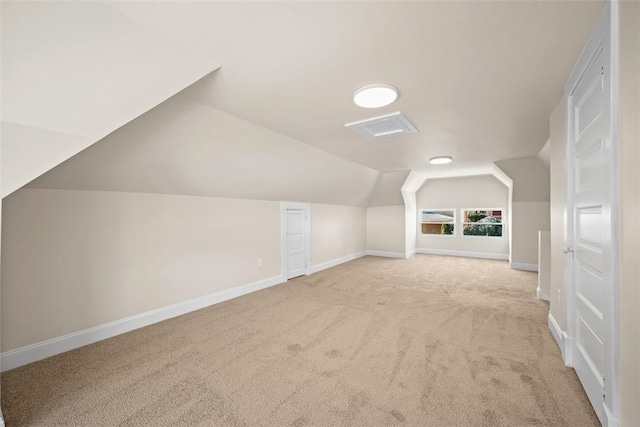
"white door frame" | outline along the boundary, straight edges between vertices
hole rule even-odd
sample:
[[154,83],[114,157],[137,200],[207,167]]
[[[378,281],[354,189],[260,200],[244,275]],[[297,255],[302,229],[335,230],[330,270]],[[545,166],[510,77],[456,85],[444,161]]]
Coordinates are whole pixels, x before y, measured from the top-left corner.
[[[609,72],[604,74],[611,89],[611,117],[610,117],[612,165],[611,187],[609,191],[611,198],[611,245],[613,262],[612,269],[612,293],[607,310],[611,320],[607,332],[611,338],[609,349],[605,349],[606,388],[606,400],[604,407],[606,421],[603,425],[610,427],[619,425],[620,413],[619,342],[619,237],[618,231],[619,193],[618,173],[619,163],[617,158],[618,148],[618,11],[618,0],[609,0],[605,6],[599,20],[594,29],[594,33],[600,29],[607,34],[602,38],[590,38],[573,70],[571,77],[565,87],[565,161],[566,197],[564,211],[564,245],[567,250],[573,248],[573,229],[574,225],[572,208],[573,204],[573,180],[574,172],[572,162],[571,132],[573,121],[570,113],[572,108],[571,95],[581,79],[584,70],[588,67],[596,51],[605,43],[609,49]],[[573,253],[569,252],[565,254],[564,269],[564,301],[566,329],[563,333],[564,349],[563,353],[565,365],[572,367],[574,363],[575,333],[574,310]]]
[[305,252],[306,262],[305,275],[311,274],[311,232],[310,228],[311,220],[311,207],[310,203],[296,202],[281,201],[281,282],[287,282],[287,244],[286,231],[287,211],[288,209],[305,210],[306,212],[307,221],[305,221]]

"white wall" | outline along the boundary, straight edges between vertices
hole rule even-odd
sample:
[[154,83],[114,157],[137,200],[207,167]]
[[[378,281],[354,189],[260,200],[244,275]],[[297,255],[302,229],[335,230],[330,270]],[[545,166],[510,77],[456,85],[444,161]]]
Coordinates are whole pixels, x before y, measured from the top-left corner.
[[550,242],[551,266],[550,289],[550,313],[558,324],[561,330],[566,330],[563,296],[564,288],[564,269],[565,255],[562,251],[564,240],[564,211],[566,194],[565,163],[565,130],[564,97],[558,103],[551,115],[549,120],[550,126]]
[[383,252],[390,252],[405,255],[405,205],[399,206],[391,206],[369,207],[367,211],[367,250]]
[[640,3],[633,1],[621,1],[619,14],[620,20],[619,106],[620,192],[620,355],[621,403],[621,426],[640,426],[640,345],[640,222],[640,174],[638,166],[640,157]]
[[321,204],[311,204],[311,251],[312,265],[316,265],[358,253],[366,250],[366,223],[367,219],[366,208],[349,206],[344,206]]
[[417,205],[415,191],[403,190],[403,196],[405,204],[405,256],[410,256],[414,254],[417,247],[417,235],[418,231],[415,223],[416,219]]
[[[507,256],[509,252],[508,228],[506,224],[506,219],[510,213],[508,209],[508,188],[494,177],[489,175],[427,180],[416,193],[417,212],[414,211],[413,221],[417,230],[417,239],[416,248],[438,250],[497,254]],[[422,235],[418,221],[418,212],[422,209],[447,209],[455,207],[458,222],[460,218],[460,209],[479,208],[502,208],[504,213],[503,238],[490,238],[474,236],[462,237],[461,226],[457,224],[454,236]]]
[[[278,202],[126,193],[23,189],[4,199],[2,227],[2,352],[218,291],[280,275],[280,210]],[[257,257],[263,258],[263,267],[256,267]]]

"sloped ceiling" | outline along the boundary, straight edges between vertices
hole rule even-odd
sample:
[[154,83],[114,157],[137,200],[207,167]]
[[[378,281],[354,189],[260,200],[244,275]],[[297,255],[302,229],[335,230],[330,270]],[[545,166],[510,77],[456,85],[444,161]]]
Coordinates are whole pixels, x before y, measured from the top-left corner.
[[[456,168],[486,167],[496,160],[535,155],[548,139],[548,116],[560,98],[566,80],[605,2],[601,1],[449,1],[385,2],[118,2],[110,5],[125,15],[200,52],[207,52],[221,59],[222,69],[185,91],[187,95],[213,107],[379,171],[432,169],[427,160],[434,155],[453,155]],[[420,130],[417,134],[369,142],[346,130],[343,124],[401,110]],[[356,107],[351,96],[360,85],[379,81],[397,85],[401,98],[390,106],[372,111]]]
[[373,193],[369,202],[369,206],[373,207],[382,206],[395,206],[404,205],[404,201],[401,190],[407,179],[411,171],[397,171],[393,172],[387,172],[383,173]]
[[289,200],[346,205],[365,206],[380,176],[379,172],[294,140],[183,96],[176,95],[27,185],[32,188],[90,190],[156,193],[271,200]]
[[170,39],[101,3],[93,2],[46,2],[2,1],[1,8],[2,153],[2,193],[3,197],[191,84],[219,66],[213,56],[196,54],[180,43]]
[[[534,156],[548,139],[548,116],[562,94],[562,88],[605,2],[597,1],[255,2],[41,2],[13,8],[3,19],[3,85],[6,73],[11,90],[2,97],[9,110],[2,118],[14,125],[14,134],[37,128],[70,136],[70,144],[99,138],[182,88],[182,83],[203,76],[213,62],[222,66],[164,104],[32,183],[32,187],[67,188],[302,200],[365,206],[382,171],[413,170],[408,180],[420,184],[429,177],[490,173],[496,160]],[[368,142],[344,128],[345,123],[400,110],[420,129],[417,134]],[[400,99],[390,106],[371,111],[354,106],[351,95],[358,86],[377,81],[392,83],[400,89]],[[453,155],[454,164],[434,167],[427,160],[434,155]],[[32,13],[43,26],[31,33],[32,21],[22,19]],[[5,32],[8,38],[10,62],[5,60]],[[167,90],[167,80],[176,84]]]

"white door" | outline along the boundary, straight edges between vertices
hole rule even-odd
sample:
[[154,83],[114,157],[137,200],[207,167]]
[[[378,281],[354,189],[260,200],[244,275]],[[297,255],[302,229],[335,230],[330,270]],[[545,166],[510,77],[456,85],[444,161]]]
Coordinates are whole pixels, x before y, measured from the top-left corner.
[[297,277],[305,274],[307,266],[305,234],[306,211],[297,209],[287,209],[286,214],[286,226],[287,270],[287,279]]
[[606,426],[613,415],[611,401],[613,397],[612,383],[617,350],[614,310],[616,251],[615,214],[615,180],[616,166],[612,119],[612,80],[610,3],[605,9],[580,58],[566,87],[567,101],[567,177],[568,189],[567,246],[565,250],[568,255],[567,321],[570,349],[566,363],[573,366],[601,422]]

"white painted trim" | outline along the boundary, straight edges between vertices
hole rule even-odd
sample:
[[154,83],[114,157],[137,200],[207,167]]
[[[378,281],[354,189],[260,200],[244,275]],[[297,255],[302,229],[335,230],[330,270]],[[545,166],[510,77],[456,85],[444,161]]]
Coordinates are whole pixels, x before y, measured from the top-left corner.
[[5,426],[4,419],[3,417],[1,407],[0,410],[0,427],[4,427]]
[[560,349],[563,356],[565,352],[565,347],[563,338],[563,334],[557,322],[552,315],[550,311],[548,314],[548,326],[557,344]]
[[338,258],[312,266],[311,269],[312,274],[350,261],[363,257],[367,255],[367,251],[362,251],[352,254]]
[[109,338],[165,320],[229,300],[282,283],[280,276],[275,276],[260,281],[220,291],[207,295],[153,310],[66,335],[5,352],[0,355],[0,368],[4,371],[12,369]]
[[479,252],[464,251],[450,250],[439,249],[421,248],[416,248],[414,253],[423,254],[439,255],[452,256],[465,257],[476,258],[489,259],[504,260],[508,260],[508,255],[506,254],[495,253]]
[[546,301],[550,301],[550,298],[546,295],[542,291],[540,287],[537,287],[536,294],[537,298],[540,300]]
[[563,351],[564,358],[564,362],[566,366],[573,367],[573,340],[566,330],[562,332],[562,337],[564,344],[564,353]]
[[[458,222],[457,221],[457,208],[417,208],[417,235],[440,238],[453,238],[457,237]],[[454,228],[453,233],[449,235],[443,234],[428,234],[422,233],[422,229],[421,225],[423,224],[422,219],[422,211],[453,211],[453,222]]]
[[407,258],[407,259],[411,257],[416,254],[416,249],[412,249],[412,250],[406,253],[405,258]]
[[401,252],[393,252],[381,251],[367,250],[367,255],[372,256],[384,257],[391,258],[398,258],[405,259],[406,257],[405,253]]
[[511,262],[510,264],[510,268],[512,269],[521,270],[527,271],[538,272],[538,265],[536,264],[522,263]]
[[507,209],[503,208],[460,208],[460,237],[467,239],[470,238],[500,239],[504,239],[506,235],[506,224],[503,220],[499,225],[502,226],[502,236],[491,236],[469,235],[464,235],[464,224],[470,224],[469,222],[465,223],[464,220],[464,211],[478,211],[499,210],[502,212],[501,221],[507,214]]
[[620,427],[620,423],[619,419],[615,418],[612,412],[607,405],[606,401],[604,404],[603,402],[604,415],[604,419],[605,417],[603,424],[604,427]]
[[[604,426],[619,423],[618,419],[621,412],[620,384],[619,301],[619,221],[618,143],[618,74],[619,58],[618,54],[619,42],[619,0],[609,0],[606,4],[577,62],[565,87],[565,170],[566,190],[564,212],[564,246],[573,247],[575,222],[573,216],[574,165],[571,161],[575,147],[571,131],[574,123],[572,112],[574,108],[572,96],[585,70],[601,48],[608,57],[605,66],[608,70],[605,74],[604,87],[609,87],[610,96],[608,100],[610,107],[608,122],[610,128],[611,164],[612,169],[606,193],[610,195],[609,217],[605,219],[605,227],[610,227],[611,235],[603,249],[611,251],[611,258],[607,264],[611,271],[610,298],[604,306],[603,317],[608,319],[603,335],[604,347],[603,373],[607,381],[606,400],[602,414],[595,408]],[[564,299],[566,323],[565,340],[565,364],[572,367],[575,342],[572,338],[577,336],[577,322],[575,310],[576,299],[573,252],[565,256],[565,278]]]

